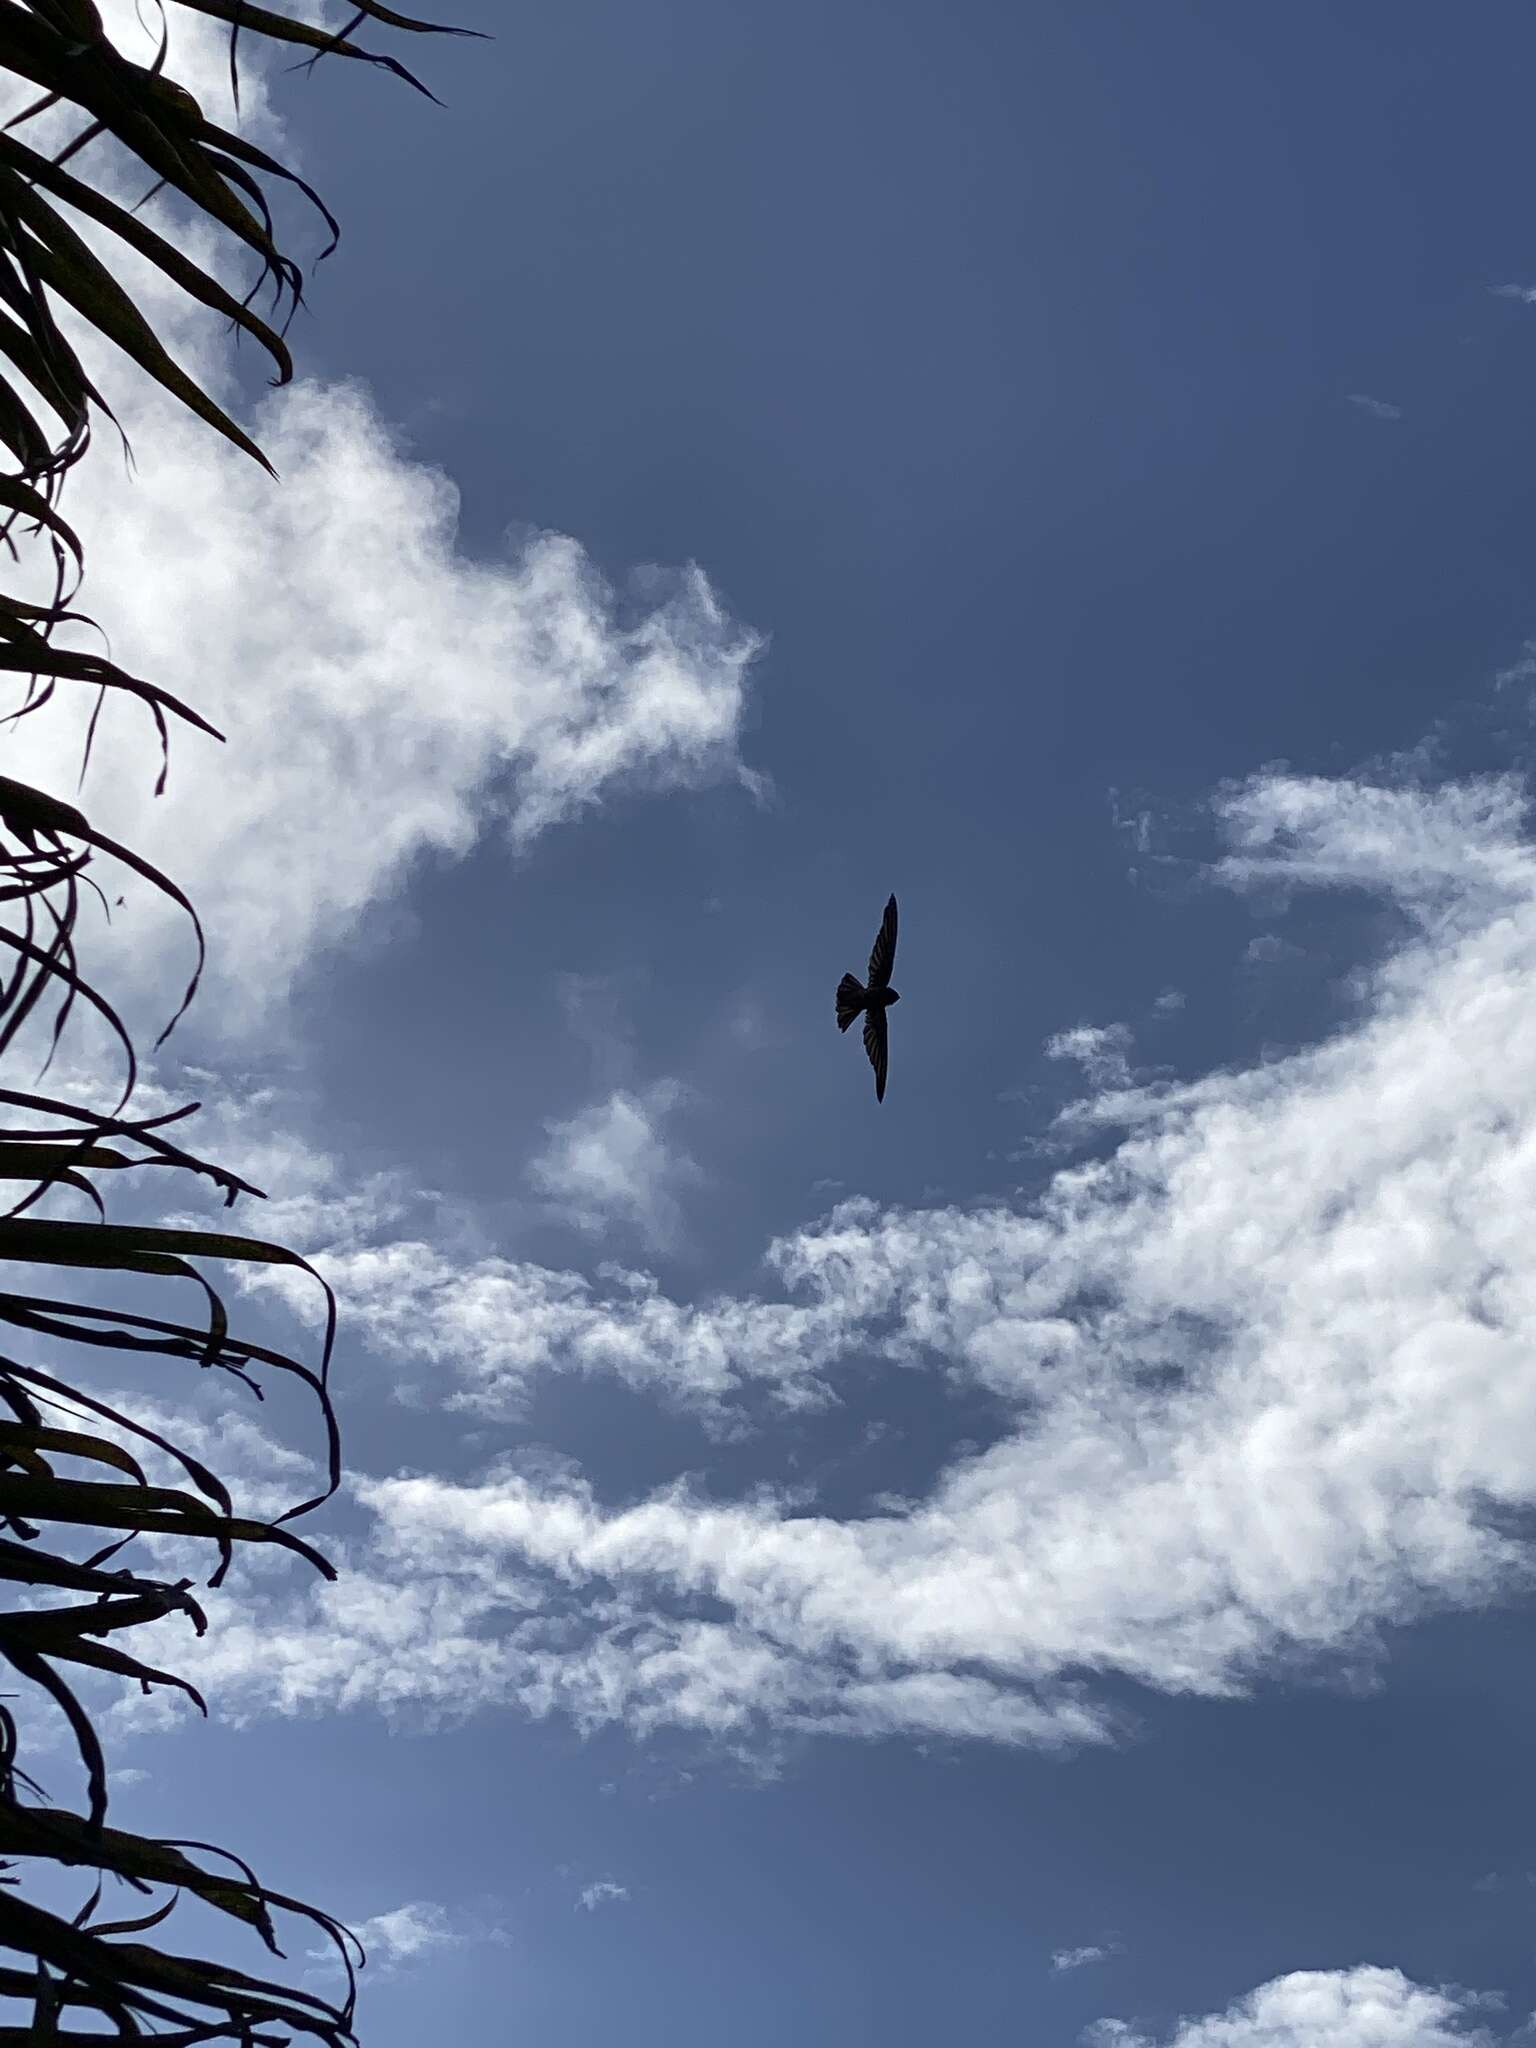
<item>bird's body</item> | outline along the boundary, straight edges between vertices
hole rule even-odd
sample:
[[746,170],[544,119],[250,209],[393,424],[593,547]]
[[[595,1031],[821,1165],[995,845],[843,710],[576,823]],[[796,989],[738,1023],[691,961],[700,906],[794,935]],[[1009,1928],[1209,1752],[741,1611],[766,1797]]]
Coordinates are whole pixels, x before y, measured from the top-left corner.
[[867,982],[862,984],[851,974],[843,975],[835,995],[838,1027],[845,1032],[859,1014],[866,1016],[862,1040],[874,1071],[876,1099],[883,1102],[888,1068],[887,1011],[899,998],[899,992],[890,986],[897,936],[897,904],[894,894],[888,900],[869,963]]

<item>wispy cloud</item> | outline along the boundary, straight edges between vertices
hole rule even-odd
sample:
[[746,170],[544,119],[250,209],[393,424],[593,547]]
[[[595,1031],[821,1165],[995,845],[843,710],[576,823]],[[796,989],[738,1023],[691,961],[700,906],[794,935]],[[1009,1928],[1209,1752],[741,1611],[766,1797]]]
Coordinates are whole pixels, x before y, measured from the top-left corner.
[[1514,283],[1506,283],[1488,288],[1492,295],[1528,305],[1536,304],[1536,286],[1527,286]]
[[[406,454],[363,386],[304,379],[263,399],[250,423],[283,477],[277,484],[115,358],[108,385],[137,457],[131,473],[108,434],[71,478],[71,516],[90,541],[85,603],[108,631],[116,658],[192,703],[228,737],[225,748],[190,730],[177,734],[169,793],[154,800],[155,744],[136,708],[111,703],[83,799],[98,826],[165,866],[197,901],[209,929],[225,1029],[268,1021],[317,950],[344,941],[424,856],[459,858],[482,836],[499,833],[516,849],[622,789],[672,790],[742,776],[736,748],[756,636],[732,623],[700,569],[646,570],[643,586],[612,587],[571,536],[544,532],[480,557],[460,544],[458,490],[443,472]],[[145,263],[114,256],[175,357],[238,411],[226,336]],[[185,926],[145,886],[124,878],[125,907],[99,942],[125,981],[156,995],[187,954]],[[51,713],[7,731],[6,769],[73,798],[89,697],[63,691]],[[224,31],[191,35],[177,14],[172,63],[218,119],[228,100]],[[256,67],[245,105],[264,141],[275,139]],[[114,0],[113,24],[138,43],[130,8]],[[93,367],[108,346],[87,336],[82,352]]]
[[546,1125],[548,1144],[530,1163],[527,1177],[557,1213],[584,1231],[601,1233],[617,1225],[627,1227],[653,1250],[674,1249],[684,1237],[680,1192],[703,1178],[695,1161],[664,1133],[665,1122],[686,1098],[681,1084],[665,1079],[640,1094],[619,1089],[567,1120]]
[[1527,1013],[1536,967],[1536,866],[1519,785],[1499,778],[1431,789],[1272,776],[1224,793],[1216,810],[1227,848],[1214,872],[1232,887],[1371,891],[1396,906],[1399,942],[1366,976],[1354,1020],[1319,1046],[1191,1083],[1115,1091],[1102,1117],[1123,1131],[1108,1156],[1060,1170],[1029,1205],[890,1209],[855,1200],[769,1248],[784,1298],[676,1302],[639,1274],[604,1284],[395,1239],[326,1256],[356,1330],[388,1355],[424,1344],[489,1411],[543,1370],[613,1371],[656,1389],[729,1405],[756,1379],[788,1399],[822,1398],[872,1360],[986,1386],[1016,1417],[987,1447],[957,1457],[924,1497],[846,1521],[786,1495],[717,1500],[685,1485],[611,1505],[573,1473],[500,1466],[476,1479],[360,1477],[354,1498],[373,1520],[348,1581],[210,1634],[218,1691],[237,1711],[376,1701],[387,1711],[460,1712],[498,1698],[591,1723],[918,1733],[1044,1744],[1112,1739],[1118,1722],[1085,1674],[1117,1675],[1170,1692],[1228,1696],[1312,1661],[1369,1655],[1386,1625],[1528,1585],[1536,1558],[1503,1514],[1536,1502],[1536,1256],[1523,1220],[1536,1208],[1536,1048]]
[[1348,397],[1348,402],[1371,417],[1385,421],[1398,421],[1404,417],[1403,409],[1395,404],[1364,393],[1350,393]]
[[1268,966],[1303,957],[1303,949],[1274,932],[1258,934],[1249,941],[1243,953],[1244,962],[1255,967]]
[[1108,1942],[1054,1950],[1051,1959],[1052,1972],[1059,1974],[1066,1973],[1107,1960],[1121,1951],[1118,1943]]
[[[365,1984],[421,1963],[446,1952],[482,1942],[505,1944],[506,1931],[473,1915],[460,1914],[435,1901],[415,1900],[352,1924],[366,1954]],[[309,1951],[311,1960],[328,1969],[340,1967],[333,1949],[326,1947]]]
[[626,1902],[630,1895],[627,1887],[606,1878],[587,1885],[581,1890],[578,1900],[578,1907],[590,1913],[605,1905]]
[[1180,2020],[1172,2030],[1157,2037],[1121,2020],[1101,2020],[1083,2036],[1087,2048],[1473,2048],[1490,2040],[1482,2027],[1492,2000],[1457,1988],[1430,1988],[1414,1982],[1397,1969],[1363,1966],[1327,1971],[1297,1971],[1270,1981],[1221,2013]]
[[1114,1088],[1127,1086],[1131,1079],[1130,1053],[1133,1041],[1129,1027],[1120,1022],[1106,1026],[1079,1025],[1056,1034],[1045,1044],[1046,1057],[1078,1063],[1088,1081],[1094,1086]]
[[[505,1419],[521,1414],[533,1379],[544,1373],[608,1376],[705,1413],[720,1413],[756,1384],[789,1407],[818,1406],[833,1397],[823,1371],[841,1355],[858,1316],[841,1299],[809,1304],[726,1297],[690,1304],[668,1297],[647,1272],[605,1267],[598,1282],[579,1272],[491,1255],[465,1261],[422,1238],[407,1237],[317,1250],[316,1262],[344,1301],[348,1326],[369,1348],[399,1364],[409,1385],[429,1369],[443,1368],[451,1377],[446,1388],[438,1374],[434,1398],[447,1407]],[[314,1314],[314,1302],[279,1270],[245,1277],[245,1286],[283,1295],[300,1314]]]

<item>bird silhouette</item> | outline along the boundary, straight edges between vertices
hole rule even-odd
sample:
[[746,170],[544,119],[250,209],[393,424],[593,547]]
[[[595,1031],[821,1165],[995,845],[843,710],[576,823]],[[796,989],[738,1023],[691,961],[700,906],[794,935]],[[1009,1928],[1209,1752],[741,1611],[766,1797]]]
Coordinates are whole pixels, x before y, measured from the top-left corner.
[[865,1015],[863,1042],[874,1071],[876,1100],[883,1101],[888,1071],[887,1009],[899,999],[899,993],[889,985],[896,951],[898,920],[897,903],[894,893],[888,900],[869,961],[866,984],[850,974],[844,974],[836,991],[837,1027],[844,1032],[858,1015]]

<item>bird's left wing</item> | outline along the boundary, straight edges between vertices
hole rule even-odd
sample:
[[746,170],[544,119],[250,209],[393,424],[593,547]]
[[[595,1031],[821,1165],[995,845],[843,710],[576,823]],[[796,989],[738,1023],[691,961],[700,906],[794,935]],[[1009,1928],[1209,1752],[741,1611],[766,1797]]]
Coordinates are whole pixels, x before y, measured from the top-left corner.
[[863,1042],[875,1074],[875,1089],[877,1101],[883,1101],[888,1069],[888,1038],[886,1009],[880,1006],[867,1014],[863,1034]]
[[871,954],[867,978],[869,988],[879,988],[888,985],[892,975],[897,940],[898,918],[896,897],[892,894],[885,908],[882,923]]

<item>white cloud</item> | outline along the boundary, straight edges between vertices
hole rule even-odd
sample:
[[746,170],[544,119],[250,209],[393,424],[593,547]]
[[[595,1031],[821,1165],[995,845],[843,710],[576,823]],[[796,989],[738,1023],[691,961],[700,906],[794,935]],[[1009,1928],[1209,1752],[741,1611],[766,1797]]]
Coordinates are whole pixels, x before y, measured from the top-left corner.
[[1507,283],[1489,288],[1492,295],[1529,305],[1536,304],[1536,287],[1519,285],[1514,283]]
[[[352,1928],[367,1954],[365,1984],[448,1951],[481,1941],[506,1942],[504,1930],[455,1913],[434,1901],[412,1901],[358,1922]],[[334,1950],[327,1946],[309,1951],[311,1959],[328,1968],[339,1967]]]
[[[81,1390],[109,1410],[127,1417],[215,1470],[235,1473],[240,1491],[239,1512],[273,1519],[323,1485],[323,1463],[276,1439],[258,1418],[264,1413],[253,1397],[243,1396],[238,1406],[228,1379],[220,1373],[197,1373],[167,1385],[159,1395],[93,1375],[87,1354]],[[154,1485],[186,1486],[188,1476],[175,1459],[146,1438],[65,1396],[57,1402],[61,1424],[115,1441],[131,1453]]]
[[1119,1952],[1119,1945],[1115,1943],[1100,1943],[1054,1950],[1051,1957],[1051,1967],[1054,1974],[1067,1973],[1108,1959]]
[[683,1218],[677,1191],[703,1179],[695,1161],[664,1136],[663,1124],[685,1098],[681,1084],[667,1079],[638,1095],[619,1088],[568,1120],[547,1124],[548,1145],[530,1164],[528,1174],[533,1186],[548,1198],[555,1211],[583,1230],[600,1233],[617,1224],[630,1227],[653,1250],[673,1249],[683,1238]]
[[[229,738],[224,750],[194,733],[177,737],[170,792],[156,804],[148,749],[142,774],[93,772],[84,797],[97,825],[167,867],[200,905],[223,988],[221,1015],[236,989],[252,1016],[280,998],[313,952],[344,937],[365,908],[399,890],[412,863],[429,854],[458,857],[498,825],[520,844],[626,781],[679,788],[731,770],[752,641],[725,618],[700,571],[678,575],[665,599],[629,623],[572,539],[547,534],[501,562],[474,562],[456,549],[457,494],[447,478],[403,457],[360,387],[302,385],[266,400],[257,427],[284,477],[280,487],[149,400],[123,408],[139,461],[128,479],[102,454],[72,485],[72,513],[91,536],[89,601],[111,632],[117,658],[197,705]],[[71,794],[80,752],[76,718],[29,718],[8,744],[7,769]],[[166,946],[184,950],[185,934],[131,878],[117,923],[125,969],[136,959],[163,981]],[[97,760],[135,758],[131,710],[113,706]]]
[[1048,1058],[1077,1062],[1087,1079],[1094,1086],[1123,1087],[1132,1079],[1129,1057],[1133,1041],[1129,1027],[1121,1022],[1105,1026],[1079,1025],[1055,1034],[1046,1042],[1045,1051]]
[[1096,1672],[1176,1693],[1236,1695],[1270,1674],[1373,1653],[1385,1628],[1436,1607],[1477,1604],[1530,1585],[1532,1556],[1507,1519],[1536,1500],[1536,1257],[1525,1221],[1536,1207],[1536,856],[1523,835],[1522,791],[1504,779],[1427,790],[1269,777],[1224,794],[1217,809],[1229,847],[1216,872],[1233,887],[1353,887],[1391,896],[1403,918],[1399,943],[1358,986],[1353,1020],[1318,1046],[1250,1068],[1117,1093],[1103,1116],[1127,1127],[1109,1156],[1060,1170],[1029,1206],[895,1210],[853,1200],[770,1249],[788,1299],[672,1303],[641,1277],[608,1285],[494,1260],[462,1265],[418,1242],[343,1250],[330,1265],[367,1340],[393,1352],[433,1344],[461,1376],[462,1399],[490,1406],[541,1370],[597,1370],[728,1402],[755,1376],[774,1392],[813,1399],[873,1359],[984,1384],[1015,1411],[994,1443],[952,1460],[923,1499],[843,1520],[782,1496],[715,1501],[683,1486],[611,1504],[572,1474],[500,1467],[471,1483],[421,1476],[359,1480],[358,1501],[377,1518],[369,1569],[387,1585],[390,1558],[412,1561],[410,1598],[373,1614],[366,1585],[326,1593],[291,1620],[284,1659],[261,1630],[225,1663],[235,1703],[291,1705],[367,1697],[446,1712],[509,1697],[536,1711],[727,1730],[777,1726],[1047,1743],[1110,1739],[1117,1724],[1090,1684]]
[[1348,402],[1369,416],[1384,421],[1399,421],[1404,417],[1402,408],[1390,402],[1362,393],[1350,393]]
[[[501,830],[516,848],[623,787],[680,789],[733,773],[748,667],[758,642],[728,619],[701,570],[653,571],[627,595],[608,586],[574,539],[550,532],[477,560],[458,542],[458,491],[443,473],[405,455],[362,386],[303,380],[262,400],[251,425],[284,479],[277,484],[116,359],[103,372],[136,454],[132,474],[108,432],[68,484],[68,512],[87,540],[86,605],[107,629],[116,658],[191,703],[228,736],[225,748],[188,729],[176,734],[169,793],[156,802],[154,734],[136,709],[110,702],[83,800],[96,824],[163,865],[196,899],[208,925],[225,1031],[269,1018],[306,960],[349,935],[363,911],[396,893],[416,861],[460,857],[485,833]],[[130,876],[108,948],[118,974],[156,997],[189,954],[184,925]],[[78,688],[7,734],[6,770],[73,798],[90,695]],[[115,257],[182,362],[228,403],[232,393],[224,334],[145,266]],[[179,68],[212,112],[226,98],[224,36],[214,23],[188,38],[177,15]],[[263,140],[274,140],[255,72],[250,90]],[[114,352],[88,340],[89,362]]]
[[371,1959],[384,1968],[411,1962],[440,1949],[458,1944],[464,1937],[455,1931],[446,1907],[433,1902],[409,1902],[392,1910],[368,1918],[356,1930]]
[[1254,936],[1248,943],[1243,956],[1246,963],[1257,966],[1267,966],[1286,960],[1303,957],[1303,950],[1274,933],[1265,933]]
[[1219,2014],[1180,2020],[1172,2032],[1158,2038],[1117,2020],[1100,2021],[1084,2038],[1095,2048],[1158,2048],[1159,2039],[1169,2048],[1469,2048],[1490,2038],[1478,2019],[1490,2003],[1485,1997],[1450,1988],[1431,1989],[1413,1982],[1397,1969],[1361,1965],[1350,1969],[1294,1972],[1272,1980]]
[[595,1911],[602,1905],[627,1901],[630,1895],[627,1888],[611,1880],[604,1879],[590,1884],[583,1888],[579,1896],[578,1906],[589,1912]]
[[[707,1411],[716,1411],[758,1380],[788,1406],[815,1405],[831,1397],[817,1368],[839,1354],[849,1318],[842,1306],[723,1298],[692,1306],[669,1299],[649,1274],[606,1268],[600,1285],[579,1273],[491,1255],[463,1262],[424,1240],[406,1238],[365,1245],[340,1245],[316,1254],[315,1263],[337,1289],[349,1331],[415,1376],[425,1368],[447,1368],[458,1386],[434,1383],[434,1398],[447,1406],[506,1418],[520,1413],[531,1381],[542,1372],[604,1373]],[[314,1291],[280,1270],[242,1276],[244,1284],[281,1295],[303,1314],[314,1312]]]

